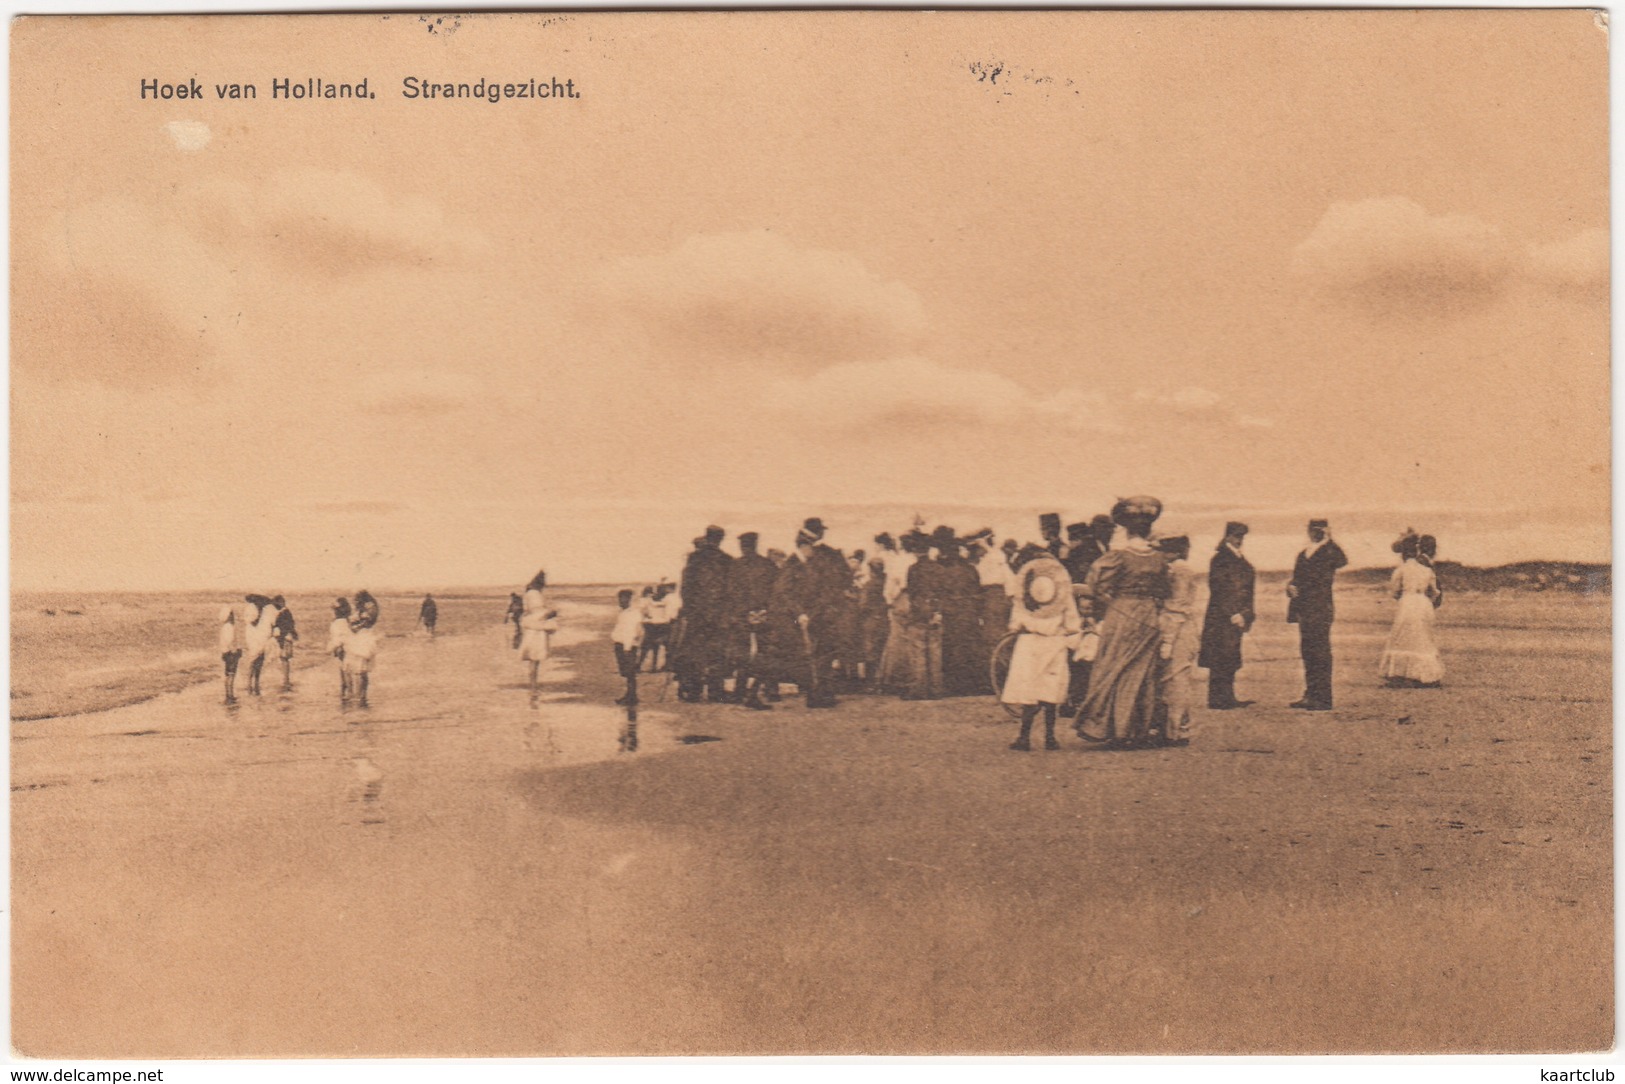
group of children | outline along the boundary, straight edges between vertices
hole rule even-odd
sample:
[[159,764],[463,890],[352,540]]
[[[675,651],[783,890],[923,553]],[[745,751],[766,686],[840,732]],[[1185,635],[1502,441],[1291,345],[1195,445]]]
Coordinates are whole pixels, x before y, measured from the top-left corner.
[[[242,603],[223,606],[219,615],[218,643],[224,666],[225,703],[236,704],[235,685],[237,673],[245,656],[249,662],[247,694],[261,696],[261,679],[264,662],[274,646],[283,668],[283,691],[292,690],[291,667],[295,643],[299,638],[295,620],[283,597],[248,594]],[[335,616],[329,627],[328,650],[340,663],[342,703],[357,698],[359,706],[367,707],[368,677],[378,646],[379,603],[365,589],[356,593],[354,600],[339,597],[333,606]]]
[[242,604],[222,607],[219,617],[218,644],[224,665],[225,703],[236,704],[235,681],[239,666],[245,657],[249,660],[248,693],[257,696],[261,694],[261,679],[265,660],[274,645],[282,662],[284,675],[283,690],[291,689],[291,664],[294,643],[298,638],[295,621],[282,596],[269,597],[259,594],[248,594]]

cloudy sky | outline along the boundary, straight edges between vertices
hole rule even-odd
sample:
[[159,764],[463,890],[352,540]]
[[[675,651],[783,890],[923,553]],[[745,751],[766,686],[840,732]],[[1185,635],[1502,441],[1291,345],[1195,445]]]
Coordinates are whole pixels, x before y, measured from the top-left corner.
[[[922,515],[1029,536],[1040,510],[1083,519],[1131,491],[1163,497],[1166,526],[1207,540],[1232,514],[1252,521],[1255,561],[1286,565],[1308,514],[1329,514],[1357,563],[1379,564],[1400,527],[1435,531],[1447,556],[1478,562],[1608,556],[1606,38],[1587,12],[1365,12],[484,16],[25,21],[14,27],[13,111],[12,571],[17,588],[376,587],[520,583],[543,565],[560,581],[630,580],[675,572],[689,540],[711,521],[786,545],[801,517],[820,513],[845,546]],[[572,79],[576,100],[412,102],[399,95],[403,80]],[[271,101],[272,78],[368,79],[371,101]],[[193,78],[203,100],[141,101],[140,80]],[[215,83],[255,82],[254,102],[216,100]]]

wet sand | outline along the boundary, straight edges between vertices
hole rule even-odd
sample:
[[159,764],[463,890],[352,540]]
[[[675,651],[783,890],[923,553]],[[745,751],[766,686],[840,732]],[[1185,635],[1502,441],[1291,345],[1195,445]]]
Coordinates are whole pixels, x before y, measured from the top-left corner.
[[340,712],[327,672],[303,674],[297,692],[226,710],[213,684],[113,711],[13,725],[13,1031],[20,1052],[55,1057],[873,1052],[1079,1052],[1596,1050],[1613,1041],[1610,672],[1607,601],[1566,596],[1451,597],[1441,630],[1449,673],[1445,690],[1387,691],[1371,676],[1392,605],[1365,591],[1339,600],[1337,712],[1310,716],[1283,707],[1299,693],[1294,633],[1268,603],[1237,687],[1257,708],[1203,715],[1189,749],[1106,753],[1066,736],[1063,752],[1009,753],[1013,725],[987,698],[920,703],[850,696],[832,713],[649,703],[640,754],[618,754],[606,608],[571,613],[547,695],[533,710],[501,628],[386,642],[371,711]]

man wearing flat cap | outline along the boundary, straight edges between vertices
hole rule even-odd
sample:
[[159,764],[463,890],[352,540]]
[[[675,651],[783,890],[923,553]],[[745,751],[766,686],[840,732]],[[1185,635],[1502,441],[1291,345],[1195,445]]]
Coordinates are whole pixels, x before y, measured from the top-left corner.
[[1227,710],[1247,706],[1252,701],[1238,701],[1234,691],[1235,674],[1242,668],[1242,639],[1254,622],[1254,568],[1240,550],[1249,527],[1245,524],[1233,521],[1226,525],[1225,534],[1209,566],[1210,598],[1204,621],[1198,665],[1209,670],[1208,708],[1215,710]]
[[1312,518],[1308,524],[1308,543],[1296,558],[1293,575],[1286,589],[1290,600],[1286,621],[1298,624],[1305,677],[1305,693],[1291,707],[1304,710],[1324,711],[1332,709],[1332,675],[1333,663],[1330,636],[1334,615],[1333,586],[1336,571],[1347,564],[1347,557],[1330,535],[1328,520]]
[[720,550],[725,531],[719,526],[709,526],[688,557],[680,581],[683,606],[671,651],[671,667],[677,679],[679,700],[697,702],[707,695],[714,701],[725,699],[724,679],[727,666],[729,621],[730,617],[729,590],[730,568],[734,558]]

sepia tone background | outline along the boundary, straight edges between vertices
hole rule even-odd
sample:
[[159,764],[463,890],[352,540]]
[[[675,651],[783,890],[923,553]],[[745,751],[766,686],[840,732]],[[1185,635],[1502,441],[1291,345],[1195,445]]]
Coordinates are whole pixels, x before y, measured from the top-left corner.
[[[819,512],[848,547],[918,510],[1025,535],[1037,510],[1084,518],[1130,490],[1161,495],[1172,527],[1210,535],[1230,514],[1252,520],[1255,561],[1285,568],[1308,514],[1328,514],[1355,564],[1381,564],[1398,529],[1426,519],[1453,560],[1607,559],[1606,35],[1586,12],[623,15],[22,21],[14,41],[14,582],[25,589],[235,585],[246,569],[285,586],[509,583],[540,561],[569,583],[669,574],[686,541],[712,520],[783,546],[802,517]],[[572,78],[579,100],[411,102],[398,96],[405,75],[447,80]],[[370,80],[371,102],[269,101],[276,77]],[[138,81],[197,76],[202,101],[139,101]],[[213,83],[256,82],[258,101],[215,101]]]
[[[21,19],[12,40],[13,1020],[17,1049],[38,1056],[181,1056],[1598,1050],[1613,1042],[1607,570],[1538,596],[1461,582],[1443,612],[1450,681],[1437,695],[1381,691],[1371,674],[1389,617],[1378,574],[1401,527],[1439,534],[1442,557],[1470,564],[1609,560],[1607,35],[1591,12],[795,13]],[[821,515],[847,549],[914,516],[1029,538],[1039,511],[1083,519],[1126,492],[1153,492],[1204,552],[1230,517],[1252,523],[1247,549],[1262,570],[1289,568],[1308,515],[1327,515],[1352,562],[1340,594],[1338,716],[1310,723],[1283,710],[1298,673],[1278,577],[1265,579],[1244,682],[1263,707],[1206,720],[1188,755],[1010,757],[1006,722],[984,699],[915,706],[854,697],[815,718],[666,703],[649,711],[650,756],[616,759],[603,590],[560,591],[563,663],[540,710],[526,707],[498,623],[507,591],[544,566],[555,584],[637,583],[676,573],[689,539],[712,521],[786,548],[804,516]],[[372,714],[341,716],[308,649],[297,692],[223,713],[211,685],[214,608],[248,590],[286,590],[314,642],[328,587],[381,594],[388,636]],[[576,100],[404,101],[401,79],[572,80]],[[369,101],[272,101],[274,78],[369,81]],[[418,593],[451,585],[440,642],[412,637]],[[202,101],[141,101],[140,81],[194,78]],[[226,82],[256,83],[257,101],[215,99]]]

